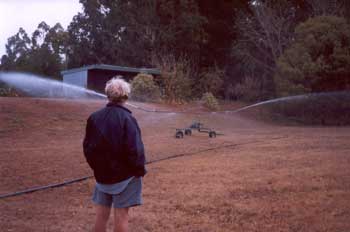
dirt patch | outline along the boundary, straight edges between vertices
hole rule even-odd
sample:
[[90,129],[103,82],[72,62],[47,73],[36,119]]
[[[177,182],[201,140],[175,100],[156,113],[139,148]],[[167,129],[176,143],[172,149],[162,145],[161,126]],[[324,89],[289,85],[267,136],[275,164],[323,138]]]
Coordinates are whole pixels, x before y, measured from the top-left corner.
[[[350,127],[285,127],[262,123],[233,114],[215,114],[205,113],[199,108],[195,112],[191,106],[192,112],[177,114],[159,114],[133,110],[140,124],[142,130],[148,161],[153,161],[181,154],[185,156],[146,165],[149,172],[144,179],[144,206],[131,210],[131,231],[349,231],[350,200]],[[0,194],[21,190],[31,187],[50,184],[92,174],[82,155],[81,145],[87,115],[105,105],[103,101],[54,100],[25,98],[0,98],[0,172],[2,179],[0,186]],[[52,189],[0,200],[0,224],[3,231],[89,231],[94,218],[94,210],[90,198],[94,183],[93,178],[85,181],[59,188]],[[181,139],[174,139],[175,128],[186,127],[195,119],[225,134],[214,139],[210,139],[207,134],[193,132],[192,136]],[[144,108],[175,109],[167,106],[143,104]],[[200,110],[201,114],[194,114]]]

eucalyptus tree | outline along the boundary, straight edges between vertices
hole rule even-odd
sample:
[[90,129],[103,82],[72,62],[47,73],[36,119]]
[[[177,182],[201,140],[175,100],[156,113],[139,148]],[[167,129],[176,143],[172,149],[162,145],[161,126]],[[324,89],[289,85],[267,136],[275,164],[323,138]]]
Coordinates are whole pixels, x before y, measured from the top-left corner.
[[69,37],[68,58],[68,67],[74,67],[96,63],[116,64],[121,65],[144,66],[148,65],[151,61],[150,52],[154,50],[157,36],[157,31],[156,6],[154,1],[143,1],[103,0],[99,1],[95,0],[81,0],[84,9],[83,13],[76,15],[68,28]]
[[55,24],[52,28],[43,21],[34,32],[32,36],[32,48],[30,54],[30,63],[31,71],[45,76],[52,77],[58,79],[60,78],[60,72],[64,66],[65,60],[66,59],[65,55],[67,38],[67,34],[59,23]]
[[293,42],[278,60],[277,65],[278,68],[275,76],[275,80],[278,95],[283,96],[294,94],[299,94],[324,91],[350,90],[350,25],[344,18],[333,16],[319,16],[312,18],[301,24],[296,28],[296,37]]
[[290,43],[293,38],[293,31],[298,17],[296,5],[293,5],[291,1],[283,0],[278,1],[272,0],[255,0],[250,2],[250,11],[240,14],[234,25],[234,30],[236,30],[238,35],[237,40],[233,42],[233,46],[232,53],[235,59],[239,61],[243,68],[242,73],[242,78],[244,82],[246,78],[257,80],[260,84],[261,93],[257,95],[263,95],[263,97],[268,97],[274,95],[274,87],[273,76],[275,72],[278,58],[282,55],[284,50]]
[[152,57],[156,57],[171,53],[177,56],[188,55],[194,59],[199,60],[199,47],[200,42],[203,37],[203,26],[205,22],[205,18],[200,16],[196,2],[191,0],[181,1],[150,0],[146,1],[137,0],[133,1],[117,0],[112,1],[110,0],[80,0],[85,10],[75,16],[68,29],[70,37],[69,56],[69,66],[80,66],[85,64],[98,63],[109,63],[123,65],[147,66],[152,64]]
[[27,70],[29,65],[28,64],[28,59],[31,47],[31,40],[26,32],[23,28],[19,28],[19,31],[14,35],[8,38],[8,41],[6,45],[6,55],[3,55],[1,61],[1,66],[2,70]]
[[65,60],[64,52],[66,49],[67,34],[59,23],[52,28],[44,22],[41,22],[30,38],[24,29],[20,28],[18,32],[13,36],[10,37],[6,46],[6,55],[2,56],[1,67],[2,70],[13,71],[18,71],[29,72],[57,79],[60,78],[60,72],[63,67]]

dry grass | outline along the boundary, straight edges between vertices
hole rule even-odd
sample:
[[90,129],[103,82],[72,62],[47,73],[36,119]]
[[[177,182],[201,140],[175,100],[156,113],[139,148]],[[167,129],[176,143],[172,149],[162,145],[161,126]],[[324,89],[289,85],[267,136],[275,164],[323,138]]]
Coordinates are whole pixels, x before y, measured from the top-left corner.
[[[207,151],[174,159],[153,163],[147,166],[149,172],[144,179],[144,205],[131,210],[131,231],[190,231],[194,232],[213,231],[350,231],[350,155],[350,128],[286,127],[262,124],[233,115],[201,115],[201,120],[226,134],[213,140],[202,134],[196,134],[183,140],[173,139],[174,127],[181,127],[191,122],[193,115],[186,114],[176,115],[164,115],[148,114],[135,111],[142,128],[149,161],[181,153],[193,153],[210,148],[231,144],[232,146]],[[0,104],[2,110],[0,114],[0,144],[0,170],[2,178],[0,193],[22,189],[27,187],[51,183],[90,174],[81,152],[81,140],[83,135],[85,119],[90,112],[102,106],[102,102],[53,101],[29,99],[12,99],[2,98]],[[90,180],[63,187],[0,200],[0,224],[3,231],[89,231],[94,221],[94,208],[89,198],[95,181]],[[9,123],[13,114],[20,118],[22,126],[13,127]]]

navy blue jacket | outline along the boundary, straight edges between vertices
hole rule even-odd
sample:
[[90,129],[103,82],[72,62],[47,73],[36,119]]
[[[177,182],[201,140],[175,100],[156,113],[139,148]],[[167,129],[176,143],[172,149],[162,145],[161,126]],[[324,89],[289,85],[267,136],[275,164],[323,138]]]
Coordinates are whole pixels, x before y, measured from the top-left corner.
[[120,105],[112,103],[108,103],[107,106],[98,111],[95,112],[87,119],[86,132],[83,144],[84,155],[89,165],[93,170],[96,181],[103,184],[113,184],[124,180],[132,176],[142,176],[146,175],[145,164],[144,146],[141,137],[141,132],[136,120],[128,109]]

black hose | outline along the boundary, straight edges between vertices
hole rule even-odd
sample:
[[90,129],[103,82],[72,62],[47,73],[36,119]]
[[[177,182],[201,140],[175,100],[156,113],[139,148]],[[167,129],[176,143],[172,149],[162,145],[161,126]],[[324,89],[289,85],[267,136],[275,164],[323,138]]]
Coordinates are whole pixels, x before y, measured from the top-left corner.
[[52,188],[59,187],[77,182],[85,180],[89,178],[93,177],[92,174],[91,176],[87,176],[70,180],[64,182],[53,184],[51,184],[44,186],[35,187],[24,190],[11,193],[4,194],[0,195],[0,199],[16,196],[42,190]]
[[[30,193],[38,191],[45,190],[51,188],[55,188],[83,181],[93,177],[93,175],[89,175],[89,176],[82,177],[54,184],[50,184],[45,186],[40,186],[27,189],[20,191],[9,193],[4,194],[0,195],[0,199],[2,199]],[[264,141],[252,141],[250,142],[243,143],[237,144],[231,144],[205,149],[194,152],[176,154],[168,157],[162,158],[156,160],[152,160],[145,163],[150,164],[181,157],[194,155],[208,151],[215,150],[223,148],[234,147],[242,145],[252,144],[262,142]],[[285,136],[281,137],[273,138],[271,139],[282,139],[287,137]]]

